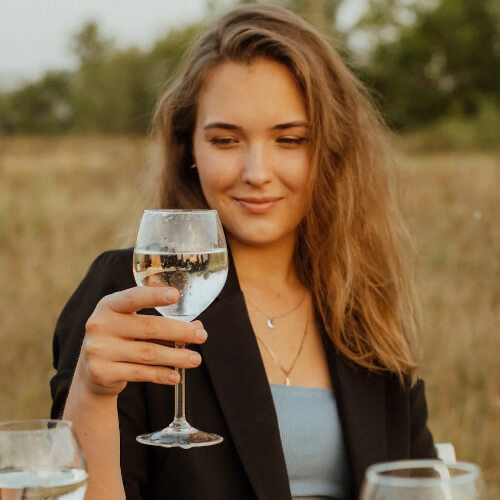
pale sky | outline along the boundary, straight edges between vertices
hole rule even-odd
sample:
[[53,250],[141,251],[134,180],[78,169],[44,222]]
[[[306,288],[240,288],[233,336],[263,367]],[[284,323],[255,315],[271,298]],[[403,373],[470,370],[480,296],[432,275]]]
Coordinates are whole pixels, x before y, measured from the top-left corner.
[[[146,48],[155,40],[164,35],[171,28],[201,18],[207,11],[208,0],[0,0],[0,90],[10,88],[25,80],[36,79],[49,69],[70,69],[76,64],[69,50],[71,36],[78,31],[86,21],[94,19],[98,22],[104,35],[113,38],[118,46],[125,47],[134,45]],[[348,25],[355,19],[364,0],[345,0],[340,17],[341,24]],[[219,0],[219,5],[231,4],[231,0]]]

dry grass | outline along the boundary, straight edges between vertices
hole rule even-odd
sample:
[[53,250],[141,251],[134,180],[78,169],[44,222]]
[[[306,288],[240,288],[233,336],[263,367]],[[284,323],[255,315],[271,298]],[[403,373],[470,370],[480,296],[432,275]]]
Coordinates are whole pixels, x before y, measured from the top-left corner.
[[500,350],[500,230],[498,223],[500,200],[497,187],[500,183],[500,154],[454,154],[413,157],[405,159],[402,174],[402,182],[405,191],[404,206],[416,237],[419,254],[419,281],[424,305],[422,334],[424,343],[422,374],[426,380],[431,415],[430,424],[437,440],[454,442],[458,458],[481,463],[485,480],[491,483],[491,498],[500,498],[500,365],[498,358]]
[[[41,139],[15,138],[0,140],[0,271],[3,281],[0,291],[1,340],[3,348],[0,354],[0,420],[46,416],[49,409],[48,380],[51,374],[50,349],[52,332],[58,313],[94,257],[102,250],[122,245],[124,232],[134,233],[143,205],[140,193],[140,180],[145,171],[149,150],[147,141],[135,138],[63,138]],[[479,462],[494,498],[500,497],[500,328],[500,232],[497,222],[500,211],[500,155],[477,153],[402,157],[400,173],[403,205],[416,238],[419,252],[419,280],[424,302],[424,321],[422,331],[425,351],[422,373],[426,380],[431,416],[430,424],[437,441],[453,441],[460,459]]]
[[51,373],[51,332],[61,308],[98,252],[120,245],[123,231],[137,223],[141,207],[138,183],[146,159],[146,142],[135,138],[122,138],[118,140],[82,139],[5,139],[0,143],[0,240],[1,244],[0,271],[3,281],[0,291],[1,342],[4,347],[0,352],[0,392],[2,396],[0,419],[41,416],[47,415],[49,407],[48,378]]

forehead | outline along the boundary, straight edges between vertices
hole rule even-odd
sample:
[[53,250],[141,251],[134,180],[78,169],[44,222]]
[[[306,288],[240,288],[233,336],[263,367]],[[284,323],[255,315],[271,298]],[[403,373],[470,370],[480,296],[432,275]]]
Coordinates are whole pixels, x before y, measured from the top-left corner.
[[294,120],[307,120],[307,112],[302,94],[293,75],[286,66],[270,59],[256,59],[249,63],[229,61],[223,62],[211,70],[201,90],[198,101],[198,111],[197,122],[209,120],[221,120],[233,122],[238,124],[248,122],[258,119],[262,122],[268,121],[278,123]]

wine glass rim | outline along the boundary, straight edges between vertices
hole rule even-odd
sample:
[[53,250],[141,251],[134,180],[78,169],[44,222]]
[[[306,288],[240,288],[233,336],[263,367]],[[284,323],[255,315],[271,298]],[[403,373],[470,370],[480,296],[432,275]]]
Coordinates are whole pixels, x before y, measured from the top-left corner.
[[[432,459],[424,460],[407,460],[383,462],[369,466],[366,472],[366,479],[374,484],[401,487],[410,487],[423,486],[427,487],[436,486],[444,482],[454,484],[458,484],[470,482],[475,480],[479,477],[480,473],[479,467],[475,464],[468,462],[459,462],[449,463],[436,459]],[[393,476],[381,475],[381,473],[400,470],[408,469],[411,468],[417,469],[430,468],[436,468],[441,477],[437,478],[407,478],[399,476]],[[453,469],[462,470],[463,474],[451,476],[448,471]]]
[[144,213],[167,213],[165,214],[174,213],[184,213],[188,214],[197,213],[213,213],[213,212],[217,213],[217,210],[211,209],[146,209],[145,208]]
[[43,431],[52,431],[56,429],[67,428],[72,429],[73,425],[71,421],[62,419],[22,419],[20,420],[13,420],[0,422],[0,433],[29,433]]

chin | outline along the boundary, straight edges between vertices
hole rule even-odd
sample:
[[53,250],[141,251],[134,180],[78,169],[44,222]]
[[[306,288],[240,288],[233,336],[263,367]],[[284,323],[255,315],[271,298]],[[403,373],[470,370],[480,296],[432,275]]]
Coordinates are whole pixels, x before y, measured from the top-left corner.
[[228,237],[229,244],[233,241],[242,245],[261,248],[273,245],[291,236],[294,238],[294,231],[292,234],[288,232],[284,233],[280,231],[268,231],[261,229],[242,230],[241,227],[236,231],[231,231],[230,229],[226,229]]

